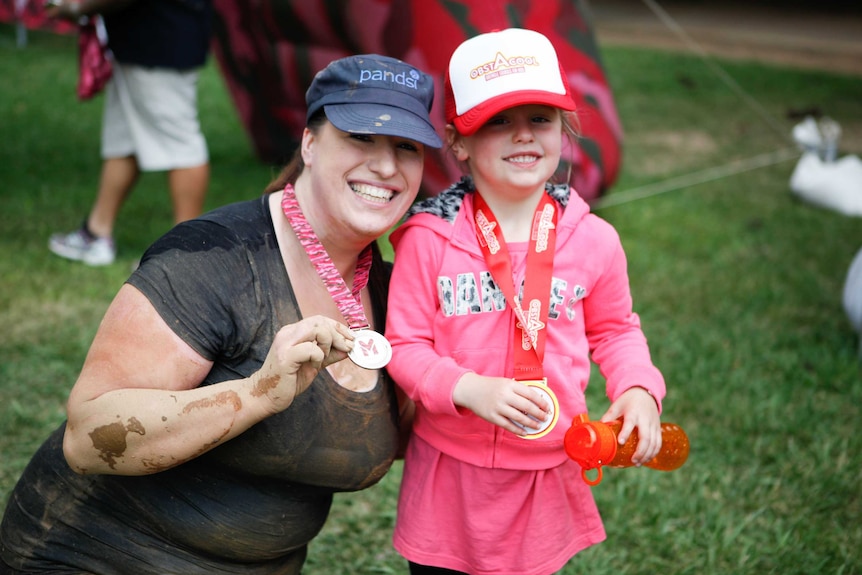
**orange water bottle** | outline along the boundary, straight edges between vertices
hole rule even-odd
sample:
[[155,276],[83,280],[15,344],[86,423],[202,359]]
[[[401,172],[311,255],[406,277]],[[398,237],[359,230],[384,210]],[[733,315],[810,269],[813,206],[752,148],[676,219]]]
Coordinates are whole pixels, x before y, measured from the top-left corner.
[[[629,467],[634,465],[631,460],[637,446],[638,436],[636,427],[631,433],[625,444],[620,445],[616,439],[623,423],[619,420],[609,422],[589,421],[586,413],[575,418],[564,439],[564,445],[567,455],[582,467],[582,478],[588,485],[598,485],[602,479],[602,466],[619,467]],[[667,472],[676,469],[683,465],[687,459],[690,449],[689,439],[683,430],[678,425],[671,423],[662,423],[662,446],[658,454],[644,466]],[[588,478],[587,471],[597,469],[597,477],[592,480]]]

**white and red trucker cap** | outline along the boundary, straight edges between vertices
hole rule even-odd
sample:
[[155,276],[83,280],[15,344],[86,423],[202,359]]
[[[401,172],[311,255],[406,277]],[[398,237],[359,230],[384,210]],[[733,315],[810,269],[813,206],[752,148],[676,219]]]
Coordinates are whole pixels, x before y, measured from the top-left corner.
[[474,133],[494,115],[505,109],[524,104],[544,104],[572,112],[576,107],[570,93],[569,85],[552,43],[541,33],[527,29],[511,28],[478,35],[463,42],[451,56],[445,80],[445,104],[446,122],[454,124],[460,134],[468,136]]

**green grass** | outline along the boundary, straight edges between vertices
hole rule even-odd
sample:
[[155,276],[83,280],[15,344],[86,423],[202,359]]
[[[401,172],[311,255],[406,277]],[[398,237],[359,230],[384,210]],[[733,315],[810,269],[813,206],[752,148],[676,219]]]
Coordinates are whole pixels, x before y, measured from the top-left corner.
[[[852,256],[862,245],[862,220],[805,205],[789,192],[792,161],[597,210],[617,227],[627,250],[634,297],[657,364],[666,375],[669,390],[663,419],[681,424],[692,438],[689,463],[671,474],[644,469],[606,470],[604,482],[594,488],[609,539],[575,557],[562,573],[599,575],[772,573],[783,574],[862,574],[862,435],[859,431],[862,380],[855,336],[841,308],[841,287]],[[0,325],[0,506],[38,443],[64,418],[63,405],[103,312],[142,249],[170,226],[171,214],[162,176],[144,177],[118,220],[119,262],[105,268],[87,268],[55,258],[45,248],[49,233],[77,226],[91,202],[99,166],[98,149],[101,101],[79,103],[74,96],[76,67],[74,39],[31,33],[27,49],[16,49],[12,28],[0,25],[0,128],[0,198]],[[695,57],[605,46],[604,56],[626,133],[624,169],[610,197],[642,186],[788,147],[793,110],[817,108],[839,121],[844,131],[842,153],[862,153],[862,78],[730,62],[720,64],[786,132],[776,131]],[[379,485],[360,493],[338,495],[330,522],[312,545],[307,574],[406,573],[406,566],[390,545],[401,465],[397,464]],[[275,170],[256,161],[214,64],[209,65],[202,77],[201,114],[211,149],[213,177],[207,208],[258,195]],[[608,406],[597,374],[588,392],[593,418]]]

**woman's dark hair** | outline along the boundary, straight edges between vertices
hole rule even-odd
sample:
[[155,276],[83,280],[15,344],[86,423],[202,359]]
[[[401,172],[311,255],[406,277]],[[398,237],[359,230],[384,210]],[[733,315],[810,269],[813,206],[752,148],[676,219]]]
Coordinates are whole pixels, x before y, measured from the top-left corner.
[[[302,157],[301,142],[297,147],[290,161],[284,166],[280,172],[266,187],[263,193],[268,194],[282,189],[288,184],[294,184],[305,167]],[[306,127],[313,133],[317,134],[320,128],[327,120],[323,107],[308,120]]]

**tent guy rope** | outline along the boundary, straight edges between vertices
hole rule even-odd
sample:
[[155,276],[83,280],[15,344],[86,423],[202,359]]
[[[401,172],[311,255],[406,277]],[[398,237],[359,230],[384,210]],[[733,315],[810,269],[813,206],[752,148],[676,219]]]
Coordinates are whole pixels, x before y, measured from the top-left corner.
[[630,189],[599,198],[591,204],[591,208],[595,210],[619,205],[696,185],[792,160],[797,160],[801,154],[797,147],[789,147],[747,158],[736,160],[725,165],[710,168],[658,182]]
[[[795,146],[736,160],[722,166],[713,167],[600,197],[591,202],[591,208],[596,210],[619,205],[742,173],[792,160],[797,160],[802,152]],[[643,2],[669,30],[676,34],[685,45],[705,63],[710,70],[774,131],[784,140],[793,141],[790,130],[771,114],[750,94],[720,66],[705,51],[683,28],[671,15],[654,0],[643,0]]]

